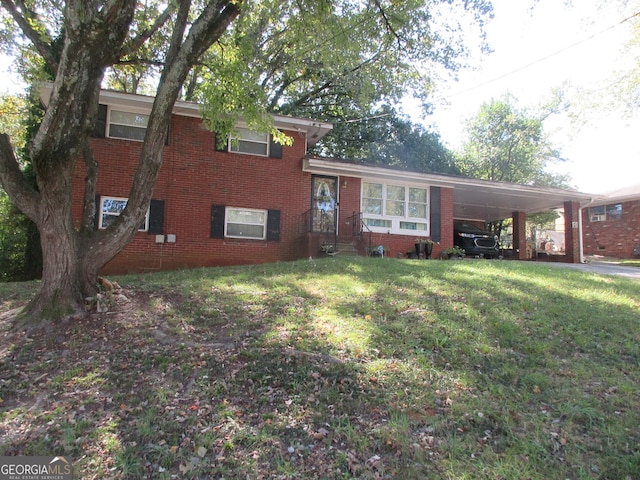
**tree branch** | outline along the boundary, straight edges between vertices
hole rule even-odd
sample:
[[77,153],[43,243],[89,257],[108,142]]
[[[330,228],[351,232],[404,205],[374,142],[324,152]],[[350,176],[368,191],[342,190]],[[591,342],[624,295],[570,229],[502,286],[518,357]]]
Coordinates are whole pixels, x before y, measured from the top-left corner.
[[175,23],[165,61],[167,65],[172,64],[181,47],[188,20],[191,4],[191,0],[185,0],[180,3],[180,7],[178,13]]
[[15,156],[8,134],[1,133],[0,136],[0,182],[7,193],[18,208],[33,221],[36,222],[40,197],[38,192],[29,184],[23,175]]
[[[169,2],[166,9],[157,17],[153,25],[139,34],[139,35],[131,40],[122,50],[120,54],[121,57],[128,56],[139,49],[147,41],[168,21],[175,10],[175,2]],[[181,2],[185,4],[189,2]]]
[[[51,38],[44,26],[35,13],[27,8],[22,0],[17,0],[15,3],[10,0],[0,0],[2,4],[10,14],[27,38],[31,41],[38,52],[43,58],[48,66],[54,74],[57,72],[58,64],[51,49]],[[37,22],[43,33],[38,32],[32,25]]]
[[400,45],[402,38],[395,29],[392,25],[387,13],[384,9],[379,0],[374,0],[374,4],[375,4],[383,20],[387,30],[395,37]]
[[[346,71],[327,80],[322,84],[312,90],[298,96],[298,98],[292,103],[286,105],[282,110],[283,113],[290,111],[312,99],[318,97],[321,93],[338,84],[339,80],[357,72],[374,62],[378,57],[380,53],[376,53],[375,55]],[[272,107],[277,104],[278,99],[274,98],[271,102]],[[291,80],[288,84],[293,84],[295,80]],[[304,78],[304,76],[300,76],[297,80]],[[278,94],[284,93],[282,88],[281,90]]]

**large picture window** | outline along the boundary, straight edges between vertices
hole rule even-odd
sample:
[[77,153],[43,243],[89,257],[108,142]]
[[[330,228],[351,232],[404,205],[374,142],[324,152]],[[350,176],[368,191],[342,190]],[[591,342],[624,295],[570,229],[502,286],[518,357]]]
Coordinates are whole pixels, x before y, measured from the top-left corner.
[[[102,196],[104,197],[100,197],[99,210],[98,228],[103,229],[107,228],[120,214],[126,206],[128,199],[126,198]],[[139,231],[148,231],[149,227],[149,210],[147,210],[143,224],[139,229]]]
[[365,224],[374,231],[411,234],[426,236],[429,234],[429,226],[428,189],[408,186],[369,182],[363,182],[362,191],[362,211]]
[[112,138],[128,139],[130,140],[143,141],[148,123],[149,115],[122,111],[111,109],[109,116],[109,125],[108,136]]
[[225,217],[225,237],[235,238],[266,239],[267,214],[267,210],[258,210],[227,207]]

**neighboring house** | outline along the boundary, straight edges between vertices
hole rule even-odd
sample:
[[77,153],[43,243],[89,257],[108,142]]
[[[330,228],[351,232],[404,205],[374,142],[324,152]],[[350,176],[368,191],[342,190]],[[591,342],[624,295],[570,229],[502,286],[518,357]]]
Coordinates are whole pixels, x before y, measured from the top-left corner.
[[621,258],[632,258],[640,256],[640,184],[609,192],[600,197],[583,210],[583,247],[585,255],[598,255]]
[[[580,206],[592,200],[591,196],[575,192],[381,168],[307,156],[307,150],[331,130],[330,123],[274,115],[274,125],[293,139],[292,146],[273,143],[268,135],[249,131],[241,123],[225,148],[217,148],[216,136],[203,125],[197,104],[177,101],[163,153],[163,162],[148,213],[138,234],[102,271],[107,274],[294,260],[352,249],[362,256],[383,245],[388,256],[401,257],[412,251],[417,237],[431,238],[435,243],[432,256],[437,257],[445,248],[453,246],[453,220],[460,219],[482,223],[513,217],[515,258],[525,258],[524,218],[527,214],[564,206],[570,224],[575,219],[576,227],[567,232],[567,262],[579,261],[578,213]],[[91,142],[99,167],[96,228],[105,228],[125,206],[138,160],[153,98],[102,90],[100,97],[100,115]],[[85,172],[84,162],[77,162],[73,180],[73,211],[77,222],[81,217]],[[42,97],[46,104],[50,90],[45,88]]]

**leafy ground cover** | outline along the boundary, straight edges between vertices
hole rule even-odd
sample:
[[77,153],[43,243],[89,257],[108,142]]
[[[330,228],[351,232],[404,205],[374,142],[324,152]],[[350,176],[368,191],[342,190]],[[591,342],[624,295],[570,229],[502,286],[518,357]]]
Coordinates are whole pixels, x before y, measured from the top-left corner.
[[252,478],[469,479],[638,479],[640,470],[640,282],[585,273],[538,263],[486,261],[426,261],[339,257],[327,259],[242,267],[195,270],[114,278],[120,287],[100,299],[100,311],[81,321],[30,333],[10,330],[10,311],[23,304],[36,286],[31,284],[0,284],[0,455],[65,455],[74,459],[76,479]]

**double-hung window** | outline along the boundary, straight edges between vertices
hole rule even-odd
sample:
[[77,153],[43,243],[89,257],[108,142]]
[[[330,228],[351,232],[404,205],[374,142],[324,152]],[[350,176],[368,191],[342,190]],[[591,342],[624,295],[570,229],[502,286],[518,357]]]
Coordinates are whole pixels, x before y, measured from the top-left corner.
[[237,128],[234,134],[229,138],[229,151],[250,154],[265,156],[269,155],[269,134],[267,133],[256,132],[245,128]]
[[362,189],[362,210],[364,223],[374,231],[411,234],[426,236],[429,234],[429,207],[428,203],[429,193],[427,188],[414,187],[406,185],[399,185],[369,182],[363,182]]
[[127,112],[118,110],[110,109],[109,115],[108,136],[112,138],[126,139],[139,141],[143,141],[148,123],[149,115],[140,113]]
[[[104,196],[100,198],[98,224],[98,228],[103,229],[107,228],[120,214],[126,206],[128,200],[127,198],[113,197],[108,197]],[[148,231],[149,227],[149,210],[147,210],[143,224],[139,229],[139,231]]]
[[241,208],[227,207],[225,217],[225,237],[236,238],[259,239],[261,240],[266,238],[267,217],[267,211],[263,210],[245,209]]

